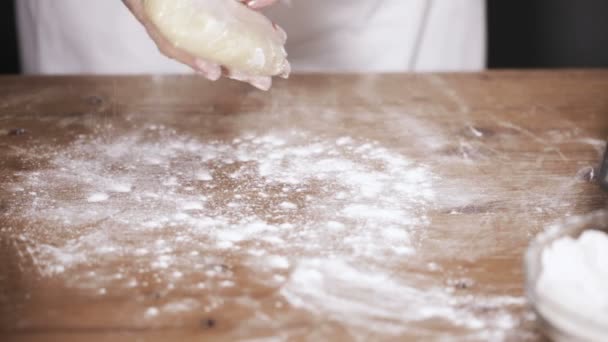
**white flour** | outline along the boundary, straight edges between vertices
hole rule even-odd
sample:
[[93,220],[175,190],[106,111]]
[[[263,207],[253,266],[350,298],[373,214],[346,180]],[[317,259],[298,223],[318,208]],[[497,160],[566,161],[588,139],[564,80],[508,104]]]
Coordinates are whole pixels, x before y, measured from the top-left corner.
[[[87,261],[102,262],[146,255],[152,268],[168,268],[186,260],[173,256],[173,250],[239,249],[245,243],[270,244],[277,253],[288,250],[311,256],[333,255],[338,251],[344,256],[372,261],[412,253],[411,235],[419,228],[427,224],[426,209],[435,196],[432,188],[433,176],[425,167],[416,164],[371,142],[335,141],[312,138],[303,133],[294,132],[284,137],[270,135],[241,137],[228,144],[220,142],[203,143],[156,127],[139,136],[122,137],[110,142],[83,139],[54,157],[49,168],[43,171],[21,175],[25,192],[36,191],[29,199],[26,216],[54,224],[58,230],[35,232],[60,236],[76,227],[94,227],[77,236],[52,245],[38,245],[42,271],[58,271],[57,265],[66,270]],[[168,239],[158,239],[159,230],[166,230]],[[160,136],[160,141],[150,142],[145,136]]]
[[[213,311],[235,296],[222,291],[247,291],[247,287],[230,267],[236,265],[249,269],[246,282],[277,289],[277,307],[285,303],[342,323],[346,326],[384,335],[398,335],[408,331],[408,323],[433,320],[462,329],[465,337],[500,339],[521,321],[509,314],[508,308],[524,306],[522,297],[490,296],[480,298],[458,294],[454,285],[441,283],[429,288],[430,277],[408,280],[392,278],[389,272],[403,266],[413,257],[430,224],[427,214],[446,200],[437,198],[435,183],[441,180],[430,169],[374,142],[348,137],[329,138],[297,131],[268,134],[245,134],[231,141],[202,141],[161,126],[150,126],[136,133],[115,137],[82,137],[65,149],[46,151],[50,162],[36,172],[20,172],[14,185],[15,216],[26,219],[29,227],[18,237],[23,249],[42,276],[51,277],[59,276],[71,286],[90,290],[99,295],[112,295],[111,289],[150,289],[168,293],[176,289],[194,292],[207,291],[205,296],[149,307],[141,313],[146,320],[159,319],[177,312],[190,310]],[[467,188],[451,187],[452,192],[467,199]],[[258,304],[247,303],[255,318],[261,309]],[[427,272],[442,272],[439,265],[430,262]]]
[[[544,301],[550,301],[592,324],[596,324],[608,330],[608,236],[605,232],[591,230],[584,232],[577,240],[569,237],[559,239],[542,252],[542,271],[537,284],[536,290],[541,299],[540,304],[547,305]],[[580,330],[569,319],[560,317],[559,312],[551,310],[544,310],[543,314],[561,328]],[[589,333],[585,331],[590,329],[583,329],[582,333]],[[605,339],[603,335],[598,341]]]
[[[503,296],[489,298],[457,297],[446,287],[439,287],[423,290],[411,284],[400,282],[383,273],[361,271],[339,260],[330,260],[311,259],[301,261],[281,292],[292,305],[310,310],[316,313],[329,316],[331,320],[343,322],[352,327],[367,327],[371,330],[399,336],[410,329],[407,323],[434,319],[447,321],[469,329],[489,329],[483,332],[484,337],[499,339],[503,337],[502,331],[515,327],[519,322],[504,309],[511,306],[517,307],[524,304],[523,298]],[[483,318],[470,309],[476,304],[488,311],[490,317]],[[369,305],[370,300],[374,305]]]

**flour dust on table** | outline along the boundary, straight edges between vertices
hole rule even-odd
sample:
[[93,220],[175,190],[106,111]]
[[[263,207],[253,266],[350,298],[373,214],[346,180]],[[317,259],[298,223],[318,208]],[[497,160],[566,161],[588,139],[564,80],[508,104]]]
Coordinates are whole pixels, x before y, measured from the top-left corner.
[[[521,321],[508,310],[523,307],[524,298],[500,294],[473,297],[465,291],[476,284],[470,279],[447,279],[450,275],[438,261],[421,256],[420,249],[433,229],[428,213],[455,208],[466,211],[466,199],[477,196],[467,183],[448,183],[430,167],[374,141],[345,136],[324,136],[305,131],[249,132],[226,141],[198,139],[165,126],[151,125],[114,138],[103,134],[80,137],[66,148],[35,148],[46,164],[37,171],[18,172],[12,185],[12,216],[27,220],[27,230],[20,233],[15,244],[25,260],[35,265],[40,277],[63,280],[66,286],[103,297],[129,294],[143,305],[137,322],[157,322],[185,311],[212,313],[226,306],[237,306],[243,316],[234,337],[252,336],[272,328],[285,332],[308,311],[308,320],[326,319],[311,336],[325,336],[335,330],[355,335],[364,330],[369,336],[398,336],[408,332],[411,323],[429,322],[428,334],[434,325],[449,326],[463,338],[500,339]],[[390,273],[395,269],[413,270],[411,278],[395,277]],[[148,301],[146,294],[152,291],[162,299],[173,293],[171,301]],[[298,309],[278,312],[281,307]]]

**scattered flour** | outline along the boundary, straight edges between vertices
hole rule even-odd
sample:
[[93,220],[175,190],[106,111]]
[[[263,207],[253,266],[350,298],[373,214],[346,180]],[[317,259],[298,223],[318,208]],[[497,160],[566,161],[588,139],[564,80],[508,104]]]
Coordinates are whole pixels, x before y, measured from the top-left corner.
[[[329,317],[333,320],[344,322],[353,327],[364,327],[371,332],[381,332],[398,336],[409,331],[408,322],[418,322],[432,319],[448,321],[469,329],[485,329],[495,334],[485,335],[493,340],[505,338],[501,331],[514,328],[519,322],[508,313],[507,308],[521,306],[526,302],[521,297],[500,296],[489,298],[475,298],[467,296],[455,297],[444,286],[421,290],[414,282],[406,283],[395,279],[384,273],[360,270],[340,260],[307,259],[300,262],[281,292],[289,303],[296,307],[303,308]],[[481,318],[469,307],[478,305],[488,312],[490,317]]]
[[287,202],[283,202],[279,204],[280,208],[284,209],[289,210],[297,209],[297,205],[293,204],[295,203]]
[[91,203],[102,202],[106,201],[109,199],[109,195],[108,195],[104,193],[97,193],[90,195],[87,199],[87,201]]
[[[211,291],[198,299],[153,306],[146,310],[144,317],[150,320],[168,311],[200,309],[208,312],[230,299],[223,291],[249,291],[230,265],[245,265],[250,272],[247,283],[258,283],[275,288],[282,302],[342,322],[351,327],[369,329],[378,334],[399,335],[408,330],[408,322],[439,320],[462,329],[475,329],[486,338],[502,338],[505,331],[519,324],[505,309],[523,305],[523,299],[510,297],[475,298],[457,295],[442,283],[433,288],[392,278],[387,274],[417,254],[417,246],[430,223],[427,214],[434,209],[437,198],[434,185],[437,178],[429,169],[375,142],[348,137],[323,137],[298,131],[269,134],[245,134],[230,141],[202,141],[161,126],[153,126],[126,136],[108,137],[82,137],[68,147],[48,152],[48,165],[36,172],[16,173],[16,216],[29,222],[22,241],[41,275],[51,277],[60,275],[70,286],[93,289],[122,287],[126,289],[153,288],[157,291]],[[475,305],[483,305],[486,311],[475,312]],[[440,265],[432,264],[431,270],[440,270]]]
[[144,316],[147,318],[152,318],[158,316],[160,312],[158,308],[154,307],[149,307],[145,312]]
[[[413,251],[411,236],[429,223],[426,214],[434,197],[432,172],[373,142],[357,142],[353,139],[326,140],[295,131],[284,136],[250,134],[237,139],[238,143],[202,142],[158,127],[138,135],[120,137],[110,141],[83,138],[52,158],[51,167],[40,172],[20,174],[22,186],[28,190],[42,192],[23,205],[27,217],[44,221],[55,227],[54,231],[47,229],[37,233],[59,235],[76,227],[93,227],[74,238],[47,245],[38,243],[36,247],[44,254],[42,269],[57,270],[55,263],[67,270],[84,262],[109,263],[115,258],[146,256],[153,268],[175,267],[180,263],[191,263],[188,257],[175,258],[173,251],[183,248],[205,250],[228,247],[237,249],[250,242],[275,244],[277,249],[312,256],[333,255],[336,250],[351,259],[381,260],[398,255],[403,248]],[[173,238],[159,245],[154,236],[171,232]],[[86,193],[87,202],[79,201],[79,193]],[[110,197],[111,192],[121,193]]]
[[280,256],[270,256],[272,257],[268,257],[267,261],[266,261],[269,266],[272,267],[280,269],[288,269],[290,265],[290,264],[287,258]]
[[170,302],[163,306],[160,312],[173,314],[183,312],[189,312],[196,309],[200,306],[200,302],[194,299],[182,299],[182,300]]
[[131,191],[132,190],[132,186],[130,184],[126,183],[117,183],[109,186],[109,191],[119,193],[127,193]]

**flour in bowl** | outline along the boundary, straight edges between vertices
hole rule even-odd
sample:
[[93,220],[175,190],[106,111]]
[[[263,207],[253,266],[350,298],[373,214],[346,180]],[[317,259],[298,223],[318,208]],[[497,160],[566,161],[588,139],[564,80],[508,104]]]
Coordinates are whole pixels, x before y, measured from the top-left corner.
[[[537,304],[543,315],[559,328],[568,331],[576,330],[578,336],[589,336],[590,340],[602,341],[605,337],[593,336],[589,329],[585,329],[576,324],[574,320],[601,327],[608,332],[608,266],[608,234],[595,230],[590,230],[585,232],[577,239],[566,237],[559,239],[546,248],[542,253],[542,262],[541,273],[536,285],[536,290],[539,299]],[[556,304],[558,308],[551,309]]]

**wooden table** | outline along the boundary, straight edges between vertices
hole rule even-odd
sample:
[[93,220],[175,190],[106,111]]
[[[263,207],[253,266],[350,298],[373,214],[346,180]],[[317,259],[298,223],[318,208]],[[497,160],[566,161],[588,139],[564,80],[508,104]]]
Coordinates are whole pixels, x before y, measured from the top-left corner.
[[490,72],[477,74],[379,75],[302,75],[278,82],[268,94],[234,82],[209,83],[197,77],[0,77],[0,339],[4,341],[66,341],[272,340],[387,340],[457,338],[464,340],[538,340],[534,318],[524,300],[522,254],[531,238],[553,220],[606,207],[607,198],[592,180],[608,135],[608,70],[549,72]]

